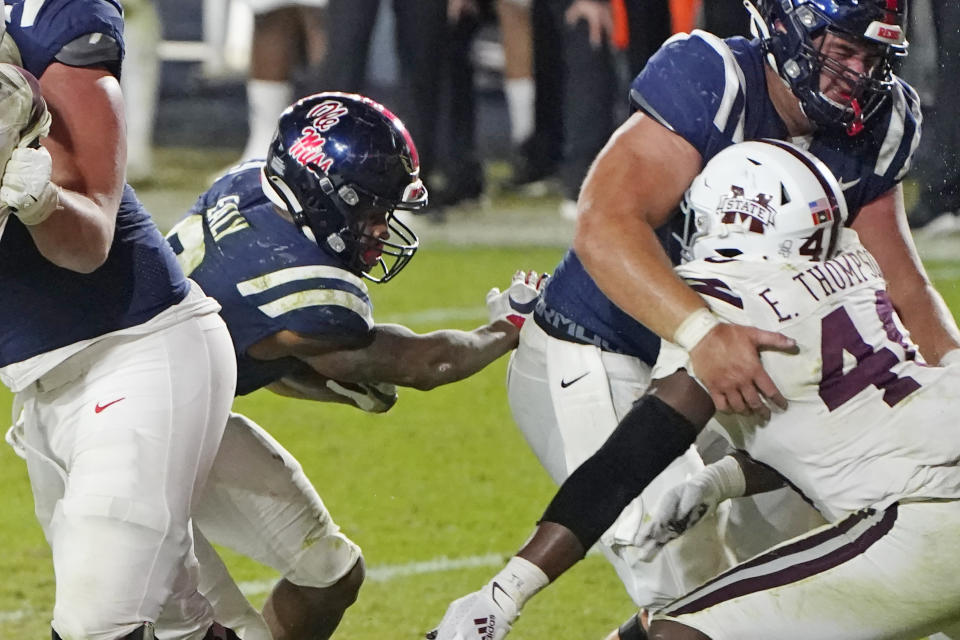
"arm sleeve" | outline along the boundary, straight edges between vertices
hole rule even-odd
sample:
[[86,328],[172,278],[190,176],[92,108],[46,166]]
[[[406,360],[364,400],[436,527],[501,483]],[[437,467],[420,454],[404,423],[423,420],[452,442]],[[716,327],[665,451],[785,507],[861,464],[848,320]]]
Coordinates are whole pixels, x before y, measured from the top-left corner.
[[693,424],[677,411],[655,396],[648,395],[637,402],[603,446],[565,481],[540,520],[560,524],[574,533],[585,549],[589,549],[613,523],[625,507],[662,471],[677,457],[684,453],[695,440],[696,430]]

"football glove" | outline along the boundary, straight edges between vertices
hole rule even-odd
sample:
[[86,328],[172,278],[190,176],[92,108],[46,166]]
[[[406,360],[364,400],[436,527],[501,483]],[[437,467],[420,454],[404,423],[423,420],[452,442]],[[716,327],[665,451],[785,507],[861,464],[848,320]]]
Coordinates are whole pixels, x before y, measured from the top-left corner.
[[355,383],[339,382],[331,379],[326,381],[326,387],[338,395],[348,399],[353,405],[364,411],[372,413],[382,413],[387,411],[398,401],[398,394],[395,385],[387,383]]
[[741,468],[736,459],[730,456],[726,456],[720,460],[707,466],[683,483],[668,490],[660,500],[650,520],[644,523],[637,531],[635,542],[640,551],[640,560],[651,561],[664,545],[678,537],[702,519],[714,513],[720,503],[729,498],[743,496],[745,489],[745,479]]
[[440,624],[426,635],[427,640],[502,640],[510,630],[525,602],[548,584],[549,579],[540,567],[521,557],[513,556],[498,574],[480,590],[463,597],[450,604]]
[[0,64],[0,147],[0,162],[3,166],[3,175],[0,181],[0,202],[18,216],[24,224],[34,225],[44,221],[59,205],[58,189],[50,182],[52,163],[49,153],[38,145],[38,139],[49,132],[51,117],[41,96],[37,81],[27,72],[10,64]]
[[491,582],[479,591],[467,595],[456,600],[451,603],[439,625],[424,636],[429,640],[502,640],[508,633],[519,614],[516,602],[498,582]]
[[548,278],[548,274],[539,275],[534,271],[525,272],[520,270],[515,273],[507,290],[503,291],[496,287],[492,288],[486,295],[486,302],[489,314],[490,324],[506,319],[520,329],[524,322],[533,312],[538,296],[543,289]]

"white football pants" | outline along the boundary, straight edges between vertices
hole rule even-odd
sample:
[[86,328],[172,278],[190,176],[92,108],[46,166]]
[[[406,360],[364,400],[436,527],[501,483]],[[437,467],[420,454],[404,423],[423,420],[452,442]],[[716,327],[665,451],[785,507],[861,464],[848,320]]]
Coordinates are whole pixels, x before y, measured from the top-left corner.
[[[360,547],[342,534],[296,459],[276,440],[262,428],[241,414],[232,413],[228,419],[221,444],[206,484],[193,513],[197,534],[196,553],[200,563],[200,591],[213,605],[217,622],[233,628],[243,640],[271,640],[266,625],[237,587],[208,540],[231,549],[277,571],[295,585],[319,588],[330,587],[346,575],[361,557]],[[160,629],[157,636],[166,640],[165,629]]]
[[[523,325],[518,349],[511,356],[507,377],[508,396],[513,416],[538,459],[554,480],[560,484],[604,443],[633,404],[649,388],[650,368],[637,358],[602,351],[596,347],[553,339],[531,320]],[[692,447],[654,480],[626,509],[600,540],[601,548],[614,567],[636,606],[655,609],[730,566],[730,558],[722,542],[725,509],[719,509],[720,515],[708,518],[662,550],[651,563],[636,559],[637,551],[631,544],[645,513],[655,508],[661,495],[704,467],[696,449]]]
[[[57,587],[52,626],[64,640],[114,640],[133,631],[145,621],[156,621],[164,606],[178,615],[179,640],[201,639],[214,619],[210,605],[197,591],[196,561],[193,556],[190,511],[213,462],[234,395],[236,375],[233,347],[226,326],[215,312],[185,317],[151,334],[107,336],[60,364],[16,396],[23,413],[15,437],[23,447],[33,491],[36,513],[52,551]],[[178,314],[177,306],[163,313]]]
[[960,544],[960,501],[896,503],[880,513],[865,511],[783,543],[739,565],[666,607],[653,617],[671,619],[693,627],[715,640],[896,640],[915,640],[939,630],[951,638],[960,628]]

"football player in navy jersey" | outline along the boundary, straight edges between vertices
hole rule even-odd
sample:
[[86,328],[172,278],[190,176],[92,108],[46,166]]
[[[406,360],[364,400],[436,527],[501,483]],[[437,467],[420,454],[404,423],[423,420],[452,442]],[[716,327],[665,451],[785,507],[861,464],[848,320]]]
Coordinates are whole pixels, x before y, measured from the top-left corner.
[[[789,348],[791,343],[775,333],[716,321],[693,290],[683,284],[670,268],[678,260],[678,246],[672,240],[681,196],[707,161],[728,145],[762,137],[790,140],[808,149],[837,175],[852,212],[847,224],[856,229],[890,281],[890,296],[928,363],[960,358],[960,335],[950,313],[925,274],[906,227],[901,183],[919,139],[920,109],[915,91],[890,70],[897,57],[906,54],[906,3],[901,0],[841,0],[825,4],[808,0],[761,0],[749,6],[758,37],[720,39],[702,31],[677,35],[660,48],[631,85],[632,115],[610,139],[585,179],[579,202],[580,215],[574,243],[549,280],[511,361],[507,387],[514,417],[540,461],[559,482],[602,444],[646,387],[663,337],[691,349],[694,366],[720,409],[764,413],[784,401],[759,363],[757,348]],[[701,547],[704,541],[682,540],[657,558],[658,567],[641,561],[629,541],[645,510],[656,503],[661,492],[701,464],[690,451],[661,476],[600,541],[638,607],[661,603],[704,567],[700,560],[721,558],[721,553],[690,555],[682,547]],[[818,516],[785,488],[780,497],[793,504],[775,526],[786,537],[817,522]],[[741,535],[734,550],[749,552],[750,535]]]
[[[186,278],[162,236],[123,178],[126,148],[119,77],[124,48],[121,5],[111,0],[34,0],[6,2],[1,60],[19,65],[38,80],[25,84],[36,102],[42,94],[53,120],[47,137],[35,144],[47,125],[42,119],[5,149],[0,194],[5,216],[0,247],[0,284],[4,292],[0,338],[0,378],[15,394],[20,417],[8,438],[27,460],[36,513],[52,551],[57,590],[52,621],[53,638],[94,640],[149,639],[162,612],[170,612],[173,637],[193,640],[236,637],[213,621],[212,607],[196,590],[190,509],[215,457],[236,382],[229,335],[217,313],[219,306]],[[18,117],[16,101],[5,101],[3,119]]]
[[[402,326],[375,323],[365,281],[389,282],[412,259],[419,241],[393,211],[419,209],[427,203],[415,146],[403,124],[383,106],[361,95],[329,92],[304,97],[283,112],[265,161],[243,163],[217,180],[167,236],[186,272],[220,303],[233,339],[238,365],[238,395],[264,388],[292,397],[346,403],[371,412],[385,412],[397,401],[396,384],[425,390],[470,376],[516,346],[522,321],[537,295],[535,274],[518,273],[508,290],[488,292],[489,323],[472,331],[442,330],[420,335]],[[194,511],[202,592],[214,603],[217,619],[237,630],[245,640],[327,638],[357,594],[365,573],[360,548],[341,533],[297,461],[262,428],[240,414],[231,414],[211,475]],[[282,576],[259,615],[242,597],[204,537],[276,569]]]

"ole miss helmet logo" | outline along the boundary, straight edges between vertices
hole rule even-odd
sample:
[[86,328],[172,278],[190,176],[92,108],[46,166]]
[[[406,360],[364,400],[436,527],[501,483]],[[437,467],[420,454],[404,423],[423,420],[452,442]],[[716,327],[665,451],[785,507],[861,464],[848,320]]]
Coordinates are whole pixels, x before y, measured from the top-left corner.
[[333,157],[328,157],[324,150],[324,146],[327,140],[323,134],[328,131],[340,122],[340,118],[349,112],[338,100],[327,100],[312,108],[307,115],[311,122],[301,130],[300,137],[291,145],[288,155],[298,163],[315,173],[314,168],[318,168],[325,173],[329,171],[334,161]]

